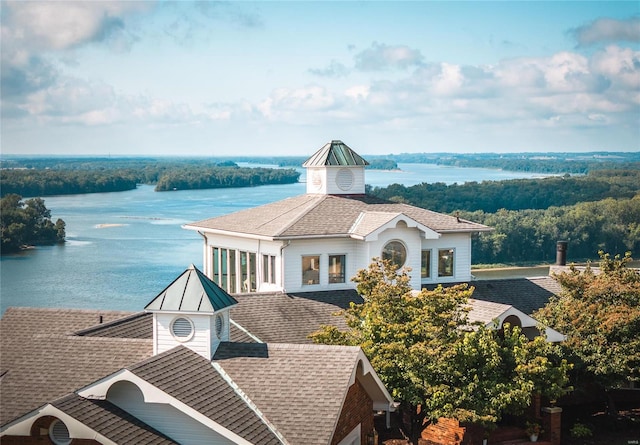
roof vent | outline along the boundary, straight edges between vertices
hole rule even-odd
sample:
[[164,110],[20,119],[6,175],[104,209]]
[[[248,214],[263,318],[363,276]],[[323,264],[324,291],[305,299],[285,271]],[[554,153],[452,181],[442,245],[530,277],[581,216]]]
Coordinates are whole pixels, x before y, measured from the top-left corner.
[[49,436],[53,443],[57,445],[67,445],[71,443],[70,434],[68,429],[64,423],[60,419],[55,419],[51,424],[49,428]]

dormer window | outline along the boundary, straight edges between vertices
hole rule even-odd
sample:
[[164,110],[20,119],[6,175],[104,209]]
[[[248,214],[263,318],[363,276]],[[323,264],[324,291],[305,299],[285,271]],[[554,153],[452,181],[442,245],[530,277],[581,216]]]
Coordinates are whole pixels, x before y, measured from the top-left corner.
[[171,325],[171,332],[174,337],[179,341],[184,342],[189,340],[193,337],[194,331],[194,327],[192,322],[189,318],[182,317],[174,319]]

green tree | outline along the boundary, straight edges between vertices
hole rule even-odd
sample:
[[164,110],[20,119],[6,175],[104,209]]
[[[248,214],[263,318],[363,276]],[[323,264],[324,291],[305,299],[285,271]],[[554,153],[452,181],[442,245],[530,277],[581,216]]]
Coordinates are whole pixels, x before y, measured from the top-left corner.
[[[583,271],[571,266],[569,271],[555,275],[562,287],[562,292],[534,315],[538,319],[568,336],[563,345],[564,354],[576,365],[572,376],[574,385],[578,390],[590,391],[594,384],[605,390],[609,390],[629,381],[640,381],[640,271],[627,267],[632,257],[628,251],[623,257],[617,255],[613,258],[608,254],[601,251],[599,268],[597,270],[588,265]],[[610,411],[615,411],[615,406],[610,405]]]
[[517,327],[499,330],[470,322],[468,316],[473,289],[464,284],[445,288],[440,286],[433,290],[412,291],[407,270],[398,271],[397,267],[386,261],[376,259],[366,270],[360,270],[354,280],[357,284],[358,291],[364,300],[363,304],[353,304],[343,312],[348,329],[343,332],[334,326],[324,326],[311,337],[318,343],[356,345],[362,348],[380,377],[395,399],[401,402],[412,416],[412,435],[415,442],[427,420],[436,420],[440,417],[451,417],[491,425],[501,418],[502,413],[522,411],[530,403],[532,394],[541,393],[556,398],[567,381],[568,363],[556,359],[555,346],[548,343],[542,337],[530,343]]

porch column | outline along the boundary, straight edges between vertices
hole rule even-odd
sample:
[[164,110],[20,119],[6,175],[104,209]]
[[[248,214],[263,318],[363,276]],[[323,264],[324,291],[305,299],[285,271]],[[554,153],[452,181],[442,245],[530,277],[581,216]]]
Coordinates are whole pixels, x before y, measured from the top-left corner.
[[562,408],[558,407],[544,407],[541,409],[542,413],[542,423],[544,432],[544,437],[549,439],[552,445],[561,445],[561,420]]

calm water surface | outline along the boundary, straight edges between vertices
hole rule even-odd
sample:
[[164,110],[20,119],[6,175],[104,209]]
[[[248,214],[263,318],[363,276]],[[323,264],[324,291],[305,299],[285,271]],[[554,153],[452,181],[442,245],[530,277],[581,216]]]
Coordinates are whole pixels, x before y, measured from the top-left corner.
[[[300,183],[252,188],[154,192],[152,186],[143,185],[132,191],[108,193],[45,197],[45,204],[52,214],[52,219],[62,218],[66,223],[67,241],[64,245],[39,247],[21,253],[0,256],[0,314],[11,306],[90,308],[121,310],[140,310],[192,263],[200,268],[202,264],[202,240],[198,233],[180,228],[183,224],[221,215],[302,194],[306,189],[304,173]],[[442,182],[446,183],[536,177],[541,175],[487,169],[446,167],[421,164],[400,164],[401,171],[366,171],[366,182],[373,186],[385,186],[396,182],[408,186],[424,182]]]

